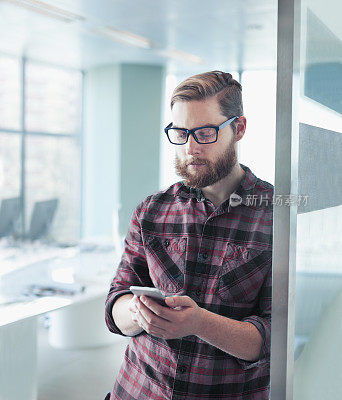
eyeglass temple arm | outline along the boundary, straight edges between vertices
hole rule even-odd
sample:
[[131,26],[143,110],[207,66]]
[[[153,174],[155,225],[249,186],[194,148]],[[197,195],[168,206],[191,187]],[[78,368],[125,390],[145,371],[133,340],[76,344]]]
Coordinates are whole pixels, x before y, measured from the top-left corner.
[[225,122],[219,126],[219,129],[222,129],[228,125],[236,119],[240,117],[234,116],[236,117],[233,117]]

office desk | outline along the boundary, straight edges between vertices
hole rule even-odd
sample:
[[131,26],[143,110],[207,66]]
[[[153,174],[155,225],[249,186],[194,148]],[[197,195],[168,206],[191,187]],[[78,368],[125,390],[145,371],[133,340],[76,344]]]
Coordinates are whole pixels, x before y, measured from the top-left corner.
[[[109,285],[118,263],[118,257],[115,252],[102,252],[78,253],[63,252],[49,259],[44,259],[26,266],[20,266],[1,276],[0,285],[3,294],[10,292],[14,295],[19,295],[26,286],[35,283],[47,282],[52,278],[81,283],[86,287],[84,292],[71,296],[51,296],[32,299],[24,303],[14,303],[0,306],[0,400],[32,400],[37,399],[37,326],[38,316],[51,312],[50,343],[59,347],[69,348],[79,343],[81,347],[98,346],[108,344],[116,340],[115,335],[111,334],[105,326],[104,317],[104,302],[109,289]],[[79,331],[74,334],[80,324],[84,323]],[[70,321],[75,322],[74,326],[70,325]]]

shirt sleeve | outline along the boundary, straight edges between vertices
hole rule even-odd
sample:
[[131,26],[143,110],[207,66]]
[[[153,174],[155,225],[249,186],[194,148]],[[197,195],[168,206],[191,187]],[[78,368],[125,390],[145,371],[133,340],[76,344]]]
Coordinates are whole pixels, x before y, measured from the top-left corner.
[[150,277],[143,244],[142,240],[140,219],[139,216],[143,202],[133,212],[129,229],[124,242],[124,249],[121,260],[119,264],[115,275],[111,283],[109,291],[105,303],[105,322],[110,332],[125,336],[115,324],[112,314],[112,309],[115,301],[121,296],[125,294],[131,293],[129,289],[130,285],[154,287]]
[[243,318],[241,321],[253,324],[258,330],[262,337],[263,341],[259,359],[255,361],[249,361],[237,359],[237,361],[243,369],[248,369],[256,367],[269,365],[270,361],[271,328],[271,317],[272,295],[272,257],[268,262],[269,264],[268,271],[259,294],[258,310],[257,314]]

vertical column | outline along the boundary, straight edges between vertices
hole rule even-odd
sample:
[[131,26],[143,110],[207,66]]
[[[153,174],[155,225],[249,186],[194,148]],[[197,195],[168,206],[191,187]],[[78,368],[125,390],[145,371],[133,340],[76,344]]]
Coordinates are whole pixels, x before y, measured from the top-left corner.
[[120,234],[126,234],[132,212],[136,205],[148,195],[157,190],[159,186],[159,169],[161,122],[162,99],[164,75],[163,67],[159,66],[125,64],[121,66],[121,163],[120,202],[121,206],[120,213]]
[[[295,277],[296,234],[297,222],[297,206],[294,204],[290,207],[283,205],[274,205],[273,277],[272,314],[271,359],[271,400],[293,400],[293,360],[294,322]],[[299,94],[300,6],[301,0],[292,0],[286,1],[278,0],[277,87],[276,138],[275,187],[275,195],[298,195],[298,118],[297,114]]]
[[83,228],[82,237],[112,237],[112,215],[114,208],[118,206],[119,201],[120,147],[120,68],[118,64],[93,68],[86,71],[84,79],[84,118],[83,157],[83,186],[82,190],[83,208]]
[[159,189],[161,117],[164,71],[162,66],[123,64],[98,67],[85,72],[84,86],[85,99],[84,104],[83,172],[83,237],[113,237],[113,214],[120,208],[120,235],[126,234],[133,209],[145,196]]

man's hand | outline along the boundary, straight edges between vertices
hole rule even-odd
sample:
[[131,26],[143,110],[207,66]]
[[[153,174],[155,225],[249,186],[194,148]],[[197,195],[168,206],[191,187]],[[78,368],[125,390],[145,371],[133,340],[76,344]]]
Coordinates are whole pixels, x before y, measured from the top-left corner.
[[148,333],[152,335],[166,339],[175,339],[190,335],[196,335],[200,330],[202,314],[202,309],[188,296],[176,296],[168,297],[164,300],[169,307],[162,306],[149,297],[145,296],[138,297],[134,296],[131,301],[129,308],[132,320]]
[[134,295],[131,293],[129,294],[125,294],[119,297],[114,303],[112,311],[113,320],[122,333],[127,336],[135,336],[143,331],[140,326],[129,318],[127,318],[128,313],[128,308]]
[[263,339],[257,328],[251,323],[234,320],[224,316],[213,313],[203,308],[200,308],[189,296],[172,296],[165,299],[166,303],[169,307],[162,306],[148,297],[142,295],[140,299],[135,295],[131,300],[129,308],[132,319],[136,325],[151,335],[167,339],[174,339],[183,337],[189,335],[196,335],[201,339],[225,352],[243,360],[254,361],[259,358]]

